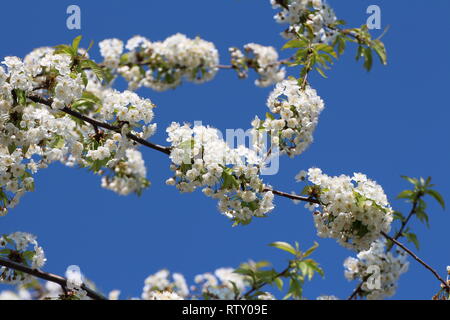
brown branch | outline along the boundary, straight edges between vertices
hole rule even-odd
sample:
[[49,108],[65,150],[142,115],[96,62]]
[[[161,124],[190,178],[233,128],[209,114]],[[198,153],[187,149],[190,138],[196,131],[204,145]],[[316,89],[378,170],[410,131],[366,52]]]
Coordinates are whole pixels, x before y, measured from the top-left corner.
[[395,235],[394,238],[396,240],[403,236],[403,232],[406,226],[411,218],[416,212],[419,200],[424,195],[420,193],[414,199],[412,208],[406,219],[403,221],[399,230]]
[[[60,110],[70,115],[87,123],[91,124],[95,127],[99,127],[120,133],[121,132],[121,128],[117,126],[114,126],[108,123],[99,121],[88,117],[68,107],[65,107]],[[126,135],[130,139],[142,145],[161,152],[167,155],[170,155],[171,147],[162,146],[152,143],[130,133]],[[274,193],[275,195],[298,201],[302,201],[311,203],[320,204],[319,200],[309,197],[303,197],[267,188],[263,190],[266,192],[270,191]],[[29,95],[28,98],[34,102],[43,104],[51,107],[52,103],[52,100],[36,95]]]
[[[33,269],[24,265],[11,261],[6,259],[0,258],[0,266],[4,266],[4,267],[20,271],[38,278],[59,284],[62,287],[63,291],[67,291],[67,279],[58,275],[53,274],[41,271],[37,269]],[[87,296],[95,300],[108,300],[104,296],[87,287],[86,285],[82,284],[80,289],[86,290]]]
[[[99,127],[113,131],[121,134],[121,127],[112,125],[108,123],[99,121],[88,117],[68,107],[65,107],[60,110],[70,115],[87,123],[91,124],[95,127]],[[130,139],[138,143],[150,148],[161,152],[167,155],[171,154],[170,153],[170,147],[161,146],[150,142],[144,139],[140,138],[133,134],[129,133],[126,136]],[[34,102],[43,104],[51,107],[52,103],[52,99],[43,98],[43,97],[35,95],[29,95],[28,98]]]
[[450,293],[450,286],[446,281],[442,279],[438,273],[430,266],[421,259],[414,253],[409,249],[401,243],[399,242],[382,231],[381,234],[387,239],[391,241],[396,244],[396,245],[402,249],[427,269],[441,282],[449,293]]
[[299,201],[307,202],[317,204],[321,204],[319,200],[309,197],[305,197],[291,194],[280,191],[267,188],[262,191],[266,192],[270,191],[274,194],[278,196],[284,197],[292,200]]
[[364,281],[361,281],[358,286],[357,286],[349,297],[348,300],[353,300],[358,294],[359,293],[361,292],[362,286],[364,283]]

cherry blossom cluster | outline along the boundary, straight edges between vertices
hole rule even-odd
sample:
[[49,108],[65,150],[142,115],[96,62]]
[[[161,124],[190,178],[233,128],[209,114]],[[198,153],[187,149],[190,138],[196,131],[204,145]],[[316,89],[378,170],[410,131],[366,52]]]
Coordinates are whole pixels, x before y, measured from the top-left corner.
[[142,293],[141,298],[145,300],[181,300],[187,298],[189,294],[189,289],[187,285],[186,281],[183,275],[178,273],[172,273],[172,281],[170,278],[170,273],[167,269],[163,269],[154,274],[149,276],[145,281],[145,285]]
[[60,285],[54,282],[47,281],[43,285],[37,281],[31,282],[18,284],[15,291],[9,290],[5,290],[0,293],[0,300],[59,300],[64,297],[64,293]]
[[213,43],[204,40],[198,37],[191,39],[182,34],[178,33],[169,37],[163,41],[153,42],[141,36],[135,36],[129,40],[125,46],[128,52],[124,53],[124,45],[122,41],[117,39],[108,39],[100,42],[101,53],[105,60],[104,64],[111,69],[116,70],[129,82],[129,89],[134,90],[142,86],[151,88],[158,91],[162,91],[174,88],[180,85],[183,78],[194,83],[202,83],[211,80],[217,72],[219,61],[219,54]]
[[5,290],[0,292],[0,300],[12,301],[13,300],[32,300],[33,298],[29,290],[26,289],[21,287],[16,292],[11,290]]
[[208,273],[197,275],[194,280],[203,296],[210,299],[223,300],[233,300],[243,292],[245,291],[249,284],[247,279],[243,275],[235,273],[233,268],[220,268],[215,271],[214,274]]
[[[319,237],[334,238],[345,247],[359,251],[366,250],[370,247],[371,243],[380,237],[381,232],[389,233],[393,219],[393,211],[381,186],[369,179],[364,174],[356,173],[351,177],[345,175],[337,176],[330,176],[323,174],[321,170],[317,168],[310,168],[307,174],[308,178],[314,185],[310,192],[310,196],[316,197],[321,203],[319,210],[314,213],[314,219]],[[318,205],[309,206],[313,211]]]
[[219,136],[219,132],[213,128],[195,125],[192,129],[188,124],[182,125],[173,122],[167,130],[169,136],[167,140],[172,146],[170,157],[172,161],[171,170],[174,171],[174,176],[165,182],[169,185],[174,185],[182,192],[192,192],[201,186],[205,195],[219,200],[219,210],[237,223],[245,224],[250,222],[253,217],[263,217],[274,208],[273,201],[273,193],[266,190],[266,186],[259,176],[262,161],[256,152],[243,146],[233,149]]
[[[15,282],[16,286],[16,291],[7,290],[0,292],[0,300],[90,300],[82,286],[86,282],[88,286],[93,287],[93,284],[89,281],[86,281],[79,268],[78,266],[69,266],[65,274],[66,280],[66,284],[63,289],[61,285],[55,282],[49,281],[42,283],[32,276],[27,276],[26,280],[24,281]],[[114,292],[109,296],[113,297]]]
[[282,6],[275,0],[270,0],[274,9],[282,9],[274,17],[277,22],[283,24],[289,24],[288,29],[283,32],[282,36],[289,39],[291,38],[295,38],[297,34],[301,34],[310,38],[315,42],[330,44],[334,41],[338,33],[332,26],[338,21],[332,8],[323,0],[286,0],[286,7]]
[[[43,249],[38,244],[35,236],[28,233],[20,232],[16,232],[11,234],[0,237],[0,257],[5,258],[11,261],[28,266],[34,269],[40,268],[45,264],[46,260]],[[12,284],[27,283],[32,281],[33,277],[20,271],[4,267],[0,267],[0,283],[7,284]]]
[[[17,57],[6,57],[2,62],[8,69],[0,68],[0,214],[6,214],[8,208],[13,208],[25,192],[34,190],[34,182],[33,175],[40,169],[45,168],[56,160],[70,166],[77,165],[90,168],[95,172],[103,175],[102,185],[121,194],[139,193],[149,184],[141,154],[127,137],[130,133],[145,140],[156,131],[156,124],[152,124],[154,104],[148,99],[143,99],[131,91],[119,92],[103,84],[92,69],[80,70],[76,65],[78,60],[87,59],[85,55],[74,57],[65,52],[61,53],[53,48],[39,48],[27,55],[23,61]],[[60,110],[66,108],[102,122],[106,122],[121,129],[114,131],[104,131],[96,127],[74,118]],[[38,100],[32,99],[39,96]]]
[[406,253],[402,251],[395,255],[385,250],[386,243],[385,239],[380,239],[372,243],[368,251],[362,251],[358,253],[357,258],[350,257],[345,260],[344,264],[345,268],[345,277],[350,281],[355,279],[364,280],[361,289],[368,300],[380,300],[394,295],[396,291],[399,277],[408,270],[409,264]]
[[266,114],[266,119],[262,120],[257,117],[252,123],[253,129],[253,140],[256,144],[254,147],[258,150],[262,150],[262,146],[257,145],[260,141],[264,141],[263,137],[267,132],[271,137],[271,141],[272,145],[278,147],[281,153],[285,153],[291,157],[301,154],[313,141],[313,134],[318,123],[319,116],[324,108],[324,103],[315,90],[308,86],[304,90],[299,86],[296,80],[285,80],[278,83],[270,95],[267,102],[270,112]]
[[[221,300],[233,300],[242,295],[249,287],[249,282],[246,276],[236,273],[234,268],[219,268],[213,273],[206,273],[195,276],[194,281],[195,284],[189,287],[183,275],[175,272],[171,275],[169,271],[165,269],[161,270],[145,279],[145,284],[141,298],[145,300],[171,300],[194,299]],[[275,298],[269,293],[263,292],[258,297],[259,300],[272,300]]]
[[236,69],[240,78],[244,78],[247,77],[247,72],[248,68],[253,68],[258,73],[259,77],[255,82],[256,85],[260,87],[267,87],[284,79],[286,74],[286,70],[280,67],[279,57],[277,51],[272,46],[264,46],[254,43],[250,43],[244,46],[245,54],[237,48],[233,47],[229,49],[231,56],[231,63],[234,69]]

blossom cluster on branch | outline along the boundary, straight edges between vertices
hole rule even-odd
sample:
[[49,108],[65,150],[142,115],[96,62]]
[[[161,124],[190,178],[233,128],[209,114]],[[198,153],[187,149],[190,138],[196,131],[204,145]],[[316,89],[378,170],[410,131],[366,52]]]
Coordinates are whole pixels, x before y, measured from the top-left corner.
[[381,186],[374,181],[369,179],[364,174],[356,173],[351,177],[343,175],[334,177],[326,175],[318,168],[308,169],[307,178],[314,186],[307,187],[306,191],[320,201],[321,205],[309,206],[313,210],[318,206],[320,210],[314,213],[314,219],[319,237],[335,238],[342,246],[359,251],[368,249],[372,243],[380,237],[381,232],[389,233],[393,219],[393,211]]
[[277,149],[283,154],[287,154],[291,157],[301,154],[313,141],[313,134],[317,126],[320,114],[324,108],[324,101],[318,96],[316,91],[309,86],[302,90],[295,79],[285,80],[277,84],[267,100],[267,105],[271,112],[266,114],[266,119],[262,120],[256,117],[252,124],[253,141],[255,149],[260,151],[262,147],[259,142],[264,141],[264,134],[270,134],[272,146]]
[[248,69],[253,68],[260,77],[255,82],[256,85],[260,87],[267,87],[281,81],[286,77],[286,69],[279,66],[283,63],[279,61],[279,56],[275,48],[270,46],[264,46],[254,43],[250,43],[244,46],[244,53],[239,49],[234,47],[230,48],[229,51],[231,55],[231,64],[234,69],[236,69],[240,78],[246,78],[248,75]]
[[174,172],[174,177],[167,180],[166,184],[175,185],[182,192],[191,192],[201,186],[205,195],[219,200],[219,210],[237,223],[248,224],[254,216],[259,217],[264,216],[274,208],[272,201],[274,195],[269,191],[265,191],[266,187],[259,176],[260,169],[264,162],[255,151],[241,146],[235,149],[230,148],[226,142],[220,138],[217,129],[201,126],[196,126],[192,128],[186,124],[182,126],[177,123],[173,123],[167,130],[169,136],[168,140],[172,145],[170,157],[172,162],[171,168]]
[[[20,232],[15,232],[11,234],[0,236],[0,257],[22,264],[26,265],[33,269],[41,268],[45,264],[46,260],[43,248],[39,246],[35,236],[28,233]],[[0,283],[9,284],[13,284],[28,283],[35,279],[30,275],[20,271],[5,267],[0,266]]]
[[296,38],[296,34],[301,34],[311,36],[315,42],[319,42],[329,44],[334,41],[338,33],[334,28],[330,27],[338,21],[332,8],[323,0],[271,0],[271,3],[274,9],[282,9],[274,17],[277,22],[283,24],[289,24],[289,26],[282,34],[282,36],[289,39]]
[[[173,273],[170,280],[170,271],[163,269],[145,279],[145,284],[142,295],[142,299],[147,300],[168,300],[191,299],[224,300],[233,300],[248,288],[249,283],[245,276],[235,273],[235,269],[231,268],[219,268],[213,273],[207,273],[196,275],[194,279],[195,284],[189,287],[183,275],[178,273]],[[271,294],[261,295],[266,301]]]
[[[345,260],[344,264],[345,268],[345,277],[349,280],[362,279],[366,279],[360,287],[363,296],[370,300],[380,300],[394,295],[396,291],[399,277],[408,270],[409,264],[407,260],[407,254],[404,252],[398,252],[398,255],[395,255],[391,252],[386,252],[386,242],[383,238],[372,243],[368,250],[359,252],[356,258],[350,257]],[[371,281],[367,281],[372,277]]]
[[[79,48],[81,36],[74,39],[72,45],[38,48],[23,58],[5,57],[0,68],[0,216],[17,205],[24,193],[35,190],[34,175],[54,162],[86,168],[101,176],[101,186],[122,195],[139,194],[150,185],[144,160],[138,148],[143,145],[169,155],[173,174],[166,182],[182,192],[193,192],[200,187],[206,196],[218,200],[218,209],[236,224],[249,224],[254,217],[266,217],[274,208],[274,194],[305,203],[312,212],[319,237],[333,238],[344,247],[357,251],[357,258],[347,258],[345,276],[350,280],[358,279],[362,281],[355,294],[372,300],[394,295],[398,278],[408,267],[405,254],[393,255],[388,247],[394,243],[430,270],[443,286],[440,295],[448,297],[450,286],[430,267],[396,240],[403,235],[418,246],[418,239],[405,225],[414,214],[422,221],[428,222],[423,195],[433,196],[444,207],[444,201],[438,192],[431,188],[430,180],[406,178],[415,185],[414,190],[406,190],[400,196],[414,204],[411,213],[406,217],[392,209],[381,186],[363,174],[328,176],[316,167],[302,172],[295,179],[310,182],[303,190],[303,196],[276,191],[262,180],[262,173],[271,157],[286,154],[291,157],[302,154],[314,140],[313,136],[325,103],[308,82],[308,74],[314,69],[324,76],[324,72],[344,51],[348,40],[358,44],[357,59],[364,56],[366,69],[372,68],[372,50],[386,64],[386,51],[380,39],[373,40],[367,28],[339,29],[344,24],[324,0],[271,0],[273,7],[279,11],[275,17],[277,22],[290,24],[283,36],[290,39],[282,49],[298,49],[291,58],[280,60],[276,48],[253,43],[246,44],[243,51],[234,47],[230,48],[231,66],[219,65],[219,53],[214,44],[199,37],[192,39],[178,32],[162,41],[153,42],[143,36],[134,36],[125,43],[118,39],[107,39],[98,43],[103,62],[97,63],[90,59],[88,50]],[[215,128],[173,122],[167,129],[169,147],[159,146],[148,141],[158,128],[154,121],[153,102],[132,92],[141,87],[162,91],[178,87],[185,81],[200,83],[212,80],[220,69],[235,70],[240,78],[247,78],[250,68],[258,74],[256,85],[262,87],[275,86],[267,100],[268,111],[263,119],[256,117],[251,124],[252,139],[250,145],[230,146]],[[294,256],[284,271],[267,270],[268,262],[242,264],[238,269],[224,268],[196,276],[194,286],[189,287],[183,275],[162,270],[146,279],[141,298],[147,300],[172,300],[192,298],[215,299],[275,299],[272,294],[260,290],[268,284],[283,289],[283,277],[289,280],[289,289],[285,298],[303,299],[302,284],[316,273],[324,275],[318,263],[307,257],[317,248],[317,244],[305,252],[283,241],[270,244]],[[19,284],[18,298],[33,298],[27,290],[34,289],[40,299],[72,299],[105,298],[91,291],[78,267],[67,269],[66,278],[40,273],[46,258],[35,237],[22,231],[0,237],[0,258],[8,259],[0,264],[0,283]],[[380,271],[380,285],[373,289],[368,281],[374,266]],[[126,80],[129,89],[121,92],[113,88],[114,80],[120,76]],[[300,78],[287,77],[285,66],[301,66]],[[44,287],[36,284],[31,274],[37,274],[45,279],[52,279],[58,286],[47,283]],[[395,218],[402,223],[394,239],[387,235]],[[318,300],[335,300],[336,296],[320,296]],[[118,299],[119,291],[110,293],[110,299]],[[0,297],[12,297],[15,293],[3,292]],[[392,240],[389,246],[380,236]],[[270,148],[265,141],[270,136]]]
[[102,54],[109,66],[116,67],[118,72],[129,82],[130,89],[135,89],[141,86],[148,87],[158,91],[174,88],[181,84],[183,78],[194,83],[201,83],[211,80],[217,72],[219,61],[219,54],[213,43],[204,40],[198,37],[194,39],[189,39],[184,35],[179,33],[169,37],[161,42],[153,42],[141,36],[136,36],[130,39],[126,45],[127,52],[122,55],[123,49],[123,43],[117,39],[104,40],[99,44],[103,47]]
[[[135,145],[125,136],[130,132],[146,140],[155,132],[156,125],[152,124],[154,104],[148,99],[142,99],[131,91],[119,92],[102,84],[92,70],[82,70],[81,65],[86,65],[89,60],[76,52],[72,55],[50,48],[40,48],[29,54],[23,61],[16,57],[6,57],[2,63],[7,67],[6,72],[0,65],[0,138],[1,144],[0,153],[0,189],[1,209],[3,213],[16,205],[23,194],[34,189],[33,175],[40,169],[45,168],[56,160],[70,166],[77,165],[90,168],[94,172],[104,175],[102,185],[121,194],[139,193],[149,184],[146,178],[146,170],[141,156]],[[103,131],[63,112],[64,108],[70,108],[70,110],[117,127],[117,131]],[[47,98],[48,104],[40,103]]]

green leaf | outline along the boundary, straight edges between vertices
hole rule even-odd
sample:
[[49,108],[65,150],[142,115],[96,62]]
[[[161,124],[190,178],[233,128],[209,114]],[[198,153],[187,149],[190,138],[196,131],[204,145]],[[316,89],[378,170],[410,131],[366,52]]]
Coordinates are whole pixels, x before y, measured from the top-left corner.
[[33,251],[26,251],[22,253],[22,257],[28,260],[31,260],[34,256],[36,253]]
[[406,219],[402,213],[397,211],[394,211],[393,214],[395,220],[400,220],[402,222],[406,220]]
[[314,245],[305,252],[302,256],[302,258],[304,258],[310,256],[319,246],[320,245],[316,242],[314,242]]
[[22,147],[22,154],[24,155],[28,152],[30,145],[28,144],[24,145]]
[[363,55],[363,53],[364,47],[360,46],[358,46],[356,57],[355,56],[356,61],[360,61],[359,60]]
[[90,170],[96,173],[103,167],[105,166],[110,159],[111,158],[107,158],[102,160],[97,160],[93,161],[92,166],[91,164]]
[[302,285],[299,279],[293,278],[291,278],[290,281],[288,294],[285,297],[285,299],[291,296],[292,296],[295,298],[301,298],[302,296],[303,291],[302,290]]
[[308,44],[308,42],[306,40],[302,39],[295,39],[288,41],[282,48],[282,50],[290,48],[303,48],[307,46]]
[[82,61],[81,62],[81,67],[84,69],[91,69],[100,81],[101,80],[108,80],[109,76],[103,68],[102,68],[93,61],[91,60],[84,60]]
[[409,177],[407,176],[402,176],[400,177],[406,180],[415,186],[418,186],[419,184],[419,183],[418,179]]
[[441,206],[444,210],[445,208],[445,202],[441,194],[435,190],[429,189],[425,191],[428,195],[432,196]]
[[411,190],[405,190],[401,192],[397,197],[399,199],[411,199],[415,196],[415,192]]
[[346,46],[346,38],[342,36],[338,36],[336,40],[337,42],[337,51],[339,55],[342,55],[344,53]]
[[8,152],[11,154],[15,152],[13,151],[15,151],[17,147],[15,143],[10,143],[12,144],[8,145]]
[[322,51],[330,55],[335,58],[337,58],[337,55],[332,46],[331,46],[324,44],[318,44],[314,47],[316,51]]
[[55,50],[54,54],[65,54],[70,56],[73,58],[77,56],[77,53],[72,46],[64,45],[57,45],[59,46],[55,46]]
[[316,71],[324,78],[328,78],[322,69],[321,69],[317,67],[316,66]]
[[82,38],[81,34],[80,36],[76,37],[73,41],[72,43],[72,47],[76,53],[78,53],[79,45]]
[[266,118],[271,119],[269,120],[274,120],[275,119],[273,115],[271,113],[267,112],[266,113]]
[[417,217],[422,223],[426,223],[427,227],[429,227],[429,218],[427,214],[424,210],[421,209],[417,210],[416,213],[415,213]]
[[380,59],[380,60],[383,65],[387,65],[387,53],[384,45],[382,41],[378,40],[374,40],[371,44],[372,49],[375,51]]
[[88,84],[88,78],[86,73],[84,70],[81,72],[81,76],[83,83],[83,84],[85,88]]
[[409,232],[408,233],[404,232],[403,233],[403,234],[409,242],[412,242],[419,251],[419,242],[417,237],[416,234]]
[[[312,259],[308,259],[301,261],[299,264],[300,269],[302,269],[303,268],[302,272],[304,276],[307,276],[309,280],[311,280],[316,272],[322,276],[324,275],[324,273],[322,269],[320,268],[318,263]],[[305,271],[304,273],[303,271],[304,269]]]
[[364,48],[364,55],[365,59],[364,66],[368,72],[369,71],[370,71],[372,67],[373,63],[372,50],[369,48]]
[[234,274],[235,273],[251,277],[253,278],[254,276],[254,271],[250,269],[243,267],[241,267],[234,270]]
[[276,278],[275,278],[274,282],[278,289],[281,291],[283,290],[284,283],[282,278],[278,277]]
[[53,148],[61,149],[65,145],[65,141],[63,137],[57,134],[54,140],[51,145],[52,149]]
[[24,106],[27,104],[27,99],[25,91],[23,90],[18,89],[14,89],[14,93],[16,97],[16,100],[19,105]]
[[274,242],[268,245],[279,249],[290,253],[295,256],[299,255],[298,254],[298,253],[293,246],[288,243],[284,242]]

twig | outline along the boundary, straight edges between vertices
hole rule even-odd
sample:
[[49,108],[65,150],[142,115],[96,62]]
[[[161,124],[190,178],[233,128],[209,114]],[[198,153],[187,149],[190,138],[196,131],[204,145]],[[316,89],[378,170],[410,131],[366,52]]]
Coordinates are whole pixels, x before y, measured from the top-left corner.
[[[99,127],[120,133],[121,132],[121,128],[117,126],[114,126],[108,123],[99,121],[88,117],[78,112],[67,107],[60,109],[60,110],[76,118],[93,125]],[[171,148],[169,147],[163,146],[152,143],[136,136],[128,132],[127,137],[130,139],[142,145],[158,151],[163,153],[170,156]],[[320,204],[319,200],[313,198],[294,195],[280,191],[275,190],[266,188],[264,191],[272,191],[275,195],[291,199],[291,200],[302,201],[312,203]],[[51,107],[52,103],[52,100],[36,95],[29,95],[28,97],[31,101],[43,104]]]
[[321,204],[319,200],[309,197],[305,197],[291,194],[280,191],[267,188],[263,190],[266,192],[270,191],[274,194],[278,196],[280,196],[291,199],[292,200],[307,202],[317,204]]
[[422,194],[418,194],[416,198],[414,199],[412,208],[406,219],[403,221],[399,230],[395,235],[394,238],[396,240],[403,236],[403,232],[406,226],[411,218],[416,212],[419,200],[423,195]]
[[[65,107],[60,110],[74,117],[83,121],[91,124],[94,126],[104,128],[116,132],[121,133],[121,127],[112,125],[108,123],[99,121],[88,117],[78,112],[67,107]],[[159,151],[168,155],[170,154],[170,147],[166,147],[155,144],[138,137],[134,134],[128,133],[127,136],[130,139],[138,143],[153,149]],[[35,95],[29,95],[28,98],[34,102],[43,104],[51,107],[52,103],[52,99],[43,98],[43,97]]]
[[[67,287],[67,279],[58,275],[53,274],[41,271],[37,269],[33,269],[24,265],[8,260],[0,258],[0,265],[8,268],[20,271],[38,278],[59,284],[65,291]],[[95,300],[108,300],[102,295],[94,291],[86,286],[87,285],[82,284],[80,289],[86,290],[87,296]]]
[[444,286],[449,293],[450,293],[450,286],[446,281],[442,279],[438,273],[430,266],[421,259],[414,253],[409,249],[401,243],[399,242],[382,231],[381,234],[387,239],[391,241],[406,252],[417,261],[421,264],[433,274]]

